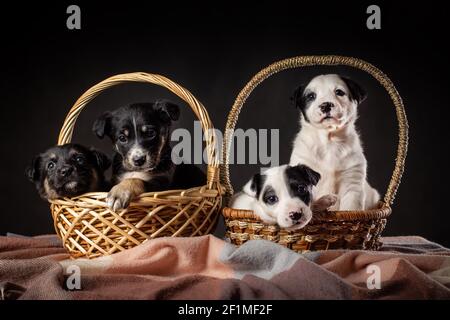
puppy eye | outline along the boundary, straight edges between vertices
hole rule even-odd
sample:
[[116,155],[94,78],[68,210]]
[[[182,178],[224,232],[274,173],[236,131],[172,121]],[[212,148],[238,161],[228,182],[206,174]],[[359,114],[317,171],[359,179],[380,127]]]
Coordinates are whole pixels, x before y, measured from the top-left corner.
[[315,99],[316,98],[316,94],[312,92],[310,94],[309,92],[306,96],[306,101],[311,101]]
[[339,96],[345,96],[346,94],[343,90],[339,89],[336,89],[335,92],[336,95]]
[[303,184],[301,184],[297,186],[297,191],[300,193],[298,194],[304,195],[308,193],[309,191],[307,186]]
[[155,137],[157,133],[155,129],[148,128],[150,129],[146,129],[144,133],[143,133],[146,137],[151,138],[151,139]]
[[55,163],[52,161],[50,161],[47,165],[47,169],[50,170],[54,169],[55,167]]
[[127,142],[127,138],[124,134],[120,134],[118,138],[120,142],[125,143]]
[[83,164],[85,159],[84,158],[83,156],[79,155],[78,155],[75,159],[78,164]]
[[265,198],[265,202],[270,205],[272,205],[278,202],[278,197],[274,195],[272,196],[268,196],[270,197]]

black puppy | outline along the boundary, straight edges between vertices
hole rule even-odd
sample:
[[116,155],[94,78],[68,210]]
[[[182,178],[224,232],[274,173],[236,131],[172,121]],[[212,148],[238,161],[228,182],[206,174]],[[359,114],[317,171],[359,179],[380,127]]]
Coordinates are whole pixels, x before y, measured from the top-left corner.
[[205,175],[200,169],[192,165],[183,164],[175,166],[171,157],[170,135],[172,121],[178,120],[180,114],[179,107],[171,102],[159,100],[153,103],[135,103],[104,114],[96,120],[93,126],[94,133],[100,138],[108,136],[114,145],[115,153],[113,161],[113,172],[112,183],[115,185],[108,194],[107,202],[109,207],[116,211],[128,207],[129,203],[141,193],[171,189],[184,189],[205,184]]
[[72,197],[80,195],[84,193],[98,191],[105,191],[108,187],[104,177],[104,171],[107,170],[111,163],[107,156],[100,152],[93,149],[89,149],[77,144],[65,144],[65,145],[53,147],[35,157],[32,162],[31,166],[27,168],[26,173],[30,181],[34,183],[40,195],[43,199],[54,199],[64,197]]

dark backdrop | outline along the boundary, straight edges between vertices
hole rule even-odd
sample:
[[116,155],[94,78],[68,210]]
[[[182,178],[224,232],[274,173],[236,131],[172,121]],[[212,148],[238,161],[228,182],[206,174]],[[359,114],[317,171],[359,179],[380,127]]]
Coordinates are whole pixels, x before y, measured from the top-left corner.
[[[1,103],[1,133],[2,137],[0,235],[9,232],[31,235],[53,232],[52,222],[47,203],[39,199],[33,187],[24,177],[24,169],[34,155],[54,144],[66,113],[77,98],[92,85],[113,74],[137,71],[143,71],[163,74],[189,89],[206,107],[216,127],[223,130],[227,114],[238,92],[256,72],[276,60],[297,55],[336,54],[358,57],[372,63],[381,69],[393,80],[404,100],[410,125],[410,144],[405,174],[384,235],[421,235],[450,247],[450,216],[446,210],[448,171],[447,151],[448,68],[448,50],[444,48],[448,38],[444,8],[439,4],[415,5],[411,2],[388,4],[378,2],[382,10],[382,30],[369,31],[365,26],[369,1],[347,2],[260,1],[247,4],[227,2],[178,4],[156,4],[127,1],[122,4],[77,2],[82,8],[82,31],[68,31],[65,26],[67,1],[10,6],[2,4],[1,27],[2,50]],[[280,162],[288,162],[293,137],[297,130],[298,112],[290,105],[289,97],[296,86],[319,72],[339,72],[352,77],[368,89],[369,99],[361,106],[358,124],[368,157],[370,182],[380,191],[385,190],[393,167],[397,140],[395,113],[386,93],[368,74],[348,68],[309,68],[284,72],[269,79],[254,91],[241,114],[238,128],[280,128]],[[90,129],[93,121],[101,112],[127,103],[165,97],[181,102],[163,89],[143,84],[133,84],[114,88],[98,98],[82,113],[76,126],[74,140],[108,150],[108,143],[97,141]],[[241,186],[259,166],[234,165],[231,170],[235,187]],[[179,126],[191,128],[194,117],[188,109],[184,108]]]

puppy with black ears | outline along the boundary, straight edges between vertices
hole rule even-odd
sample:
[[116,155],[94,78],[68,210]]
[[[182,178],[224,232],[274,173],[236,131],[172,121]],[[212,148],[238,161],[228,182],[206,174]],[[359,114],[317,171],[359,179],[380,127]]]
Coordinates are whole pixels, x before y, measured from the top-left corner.
[[101,139],[107,136],[112,140],[115,153],[113,161],[112,181],[114,185],[108,194],[107,199],[108,206],[115,211],[127,208],[131,201],[144,192],[162,191],[169,189],[184,189],[205,184],[206,178],[203,172],[197,166],[182,164],[176,166],[172,161],[171,154],[170,138],[172,122],[178,120],[180,115],[179,107],[175,104],[164,100],[159,100],[153,103],[136,103],[105,113],[96,120],[93,126],[94,133]]
[[73,197],[90,192],[102,192],[108,190],[108,185],[104,177],[104,171],[108,169],[111,163],[107,156],[100,152],[94,149],[89,149],[83,146],[76,144],[66,144],[61,146],[57,146],[49,149],[45,152],[34,157],[31,165],[26,170],[26,174],[30,181],[34,183],[39,194],[43,199],[50,200],[65,197]]
[[234,195],[230,202],[230,207],[237,209],[251,210],[257,215],[266,223],[271,224],[277,224],[281,227],[290,230],[295,230],[303,228],[312,219],[313,212],[325,211],[331,206],[335,204],[337,197],[333,195],[327,195],[313,202],[313,187],[320,181],[320,174],[305,165],[297,165],[295,166],[284,165],[268,169],[262,174],[257,173],[252,178],[244,187],[242,191]]
[[328,194],[337,194],[340,202],[332,209],[337,210],[363,210],[375,207],[379,199],[379,193],[367,183],[367,165],[360,139],[355,127],[355,122],[358,116],[358,106],[366,99],[366,93],[361,86],[351,79],[334,74],[316,76],[305,86],[300,86],[296,91],[293,99],[296,107],[300,109],[300,130],[293,143],[293,149],[290,160],[290,165],[305,164],[321,174],[322,178],[315,188],[315,194],[318,198]]

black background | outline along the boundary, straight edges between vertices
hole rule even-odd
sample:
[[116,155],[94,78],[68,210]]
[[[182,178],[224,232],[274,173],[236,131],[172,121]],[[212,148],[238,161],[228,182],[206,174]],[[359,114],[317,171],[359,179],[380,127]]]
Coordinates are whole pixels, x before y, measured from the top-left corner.
[[[69,31],[66,27],[66,7],[72,3],[61,1],[1,7],[1,128],[2,146],[0,188],[1,199],[0,234],[8,232],[30,235],[54,232],[48,205],[42,201],[24,175],[24,171],[33,156],[56,143],[59,130],[70,107],[81,94],[92,85],[114,74],[139,71],[163,74],[187,88],[206,106],[216,128],[223,130],[227,114],[237,94],[257,71],[277,60],[298,55],[338,54],[361,58],[380,68],[391,78],[404,100],[410,126],[410,144],[405,174],[384,235],[420,235],[450,247],[450,216],[446,209],[448,170],[447,150],[448,68],[446,11],[440,3],[427,2],[426,6],[408,2],[392,4],[377,2],[382,12],[382,30],[366,29],[366,9],[372,2],[331,2],[277,1],[188,3],[124,2],[117,4],[106,2],[78,2],[82,11],[82,29]],[[367,89],[370,98],[360,107],[360,118],[358,122],[369,163],[369,180],[382,193],[386,187],[393,169],[397,138],[395,113],[387,95],[376,81],[363,72],[344,67],[299,69],[284,72],[271,77],[255,90],[242,111],[238,124],[241,128],[280,128],[280,162],[288,162],[293,138],[297,129],[298,113],[290,104],[289,98],[295,87],[313,75],[325,72],[337,72],[352,77]],[[74,141],[96,146],[106,151],[110,150],[109,143],[97,140],[91,132],[92,121],[103,111],[128,103],[165,97],[186,105],[162,88],[141,84],[132,84],[113,88],[93,101],[82,113],[75,128]],[[259,166],[235,165],[231,169],[233,183],[238,189]],[[178,126],[192,129],[193,114],[184,107]],[[221,235],[223,229],[219,228],[216,234]]]

